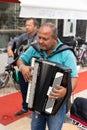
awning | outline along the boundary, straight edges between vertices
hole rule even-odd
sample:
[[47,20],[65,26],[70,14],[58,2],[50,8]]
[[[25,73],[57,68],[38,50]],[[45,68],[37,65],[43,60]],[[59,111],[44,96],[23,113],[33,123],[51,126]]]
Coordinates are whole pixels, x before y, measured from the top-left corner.
[[30,1],[26,0],[20,0],[21,4],[21,6],[20,17],[29,18],[27,17],[43,18],[58,19],[85,19],[83,20],[87,19],[87,0],[28,0]]
[[0,2],[9,2],[16,3],[20,3],[20,1],[18,0],[0,0]]

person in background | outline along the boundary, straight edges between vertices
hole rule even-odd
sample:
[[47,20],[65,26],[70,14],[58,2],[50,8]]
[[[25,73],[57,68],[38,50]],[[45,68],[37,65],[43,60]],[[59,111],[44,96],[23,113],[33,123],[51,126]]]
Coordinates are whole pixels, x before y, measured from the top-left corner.
[[[15,38],[8,43],[7,51],[8,57],[14,57],[14,50],[15,50],[14,48],[18,49],[20,46],[24,45],[29,44],[28,46],[33,42],[35,42],[37,40],[38,26],[39,25],[37,20],[34,18],[29,18],[27,19],[26,20],[25,26],[26,28],[26,33],[24,33],[18,37]],[[22,105],[22,109],[20,110],[16,113],[15,112],[15,116],[19,116],[27,112],[28,112],[28,104],[26,102],[26,97],[28,85],[28,82],[25,82],[25,81],[21,73],[22,72],[18,72],[19,82],[22,95],[22,100],[23,98]]]
[[[54,62],[62,64],[69,67],[72,71],[71,74],[72,92],[76,88],[78,76],[76,63],[76,59],[72,51],[70,50],[66,50],[59,53],[55,53],[54,55],[54,52],[56,52],[57,47],[62,46],[60,45],[64,43],[62,43],[57,36],[57,31],[54,25],[55,24],[49,23],[45,23],[39,28],[38,35],[38,39],[37,41],[43,55],[44,59],[47,59],[49,61],[54,61]],[[57,113],[54,115],[39,114],[37,118],[36,119],[36,115],[37,113],[33,111],[32,113],[31,130],[46,130],[46,123],[47,125],[49,130],[61,130],[62,128],[62,127],[66,113],[66,102],[61,108],[58,113]],[[19,58],[17,62],[17,65],[20,70],[21,71],[24,78],[26,82],[28,82],[30,81],[32,77],[31,73],[30,73],[33,68],[30,65],[33,56],[40,58],[41,58],[40,52],[36,50],[33,46],[30,46]],[[50,98],[53,99],[61,98],[65,96],[67,91],[67,88],[62,87],[64,86],[57,85],[55,89],[53,89],[50,93]]]

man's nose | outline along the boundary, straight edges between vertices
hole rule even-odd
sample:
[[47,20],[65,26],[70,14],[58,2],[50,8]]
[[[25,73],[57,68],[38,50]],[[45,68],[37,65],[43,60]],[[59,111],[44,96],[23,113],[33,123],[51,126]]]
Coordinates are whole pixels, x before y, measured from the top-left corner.
[[29,28],[28,24],[26,27],[27,28]]

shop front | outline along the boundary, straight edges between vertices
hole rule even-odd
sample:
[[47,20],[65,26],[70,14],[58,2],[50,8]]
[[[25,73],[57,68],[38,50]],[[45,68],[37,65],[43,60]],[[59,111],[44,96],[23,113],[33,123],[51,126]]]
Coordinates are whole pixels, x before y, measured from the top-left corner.
[[[19,28],[19,19],[20,5],[20,1],[18,0],[0,0],[0,48],[6,48],[8,41],[12,39],[14,37],[18,35],[22,32]],[[22,24],[22,25],[21,24],[20,22],[20,27],[21,25],[22,26],[24,25],[23,21]]]

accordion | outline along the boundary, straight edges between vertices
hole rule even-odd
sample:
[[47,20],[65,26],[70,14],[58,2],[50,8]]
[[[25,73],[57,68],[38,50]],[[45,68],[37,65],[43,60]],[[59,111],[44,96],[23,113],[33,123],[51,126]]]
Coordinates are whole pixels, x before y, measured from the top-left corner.
[[[38,113],[55,114],[57,113],[67,100],[70,97],[71,93],[71,79],[70,77],[71,69],[62,65],[58,63],[47,61],[49,60],[39,59],[33,58],[32,65],[34,68],[34,70],[32,70],[32,81],[30,81],[28,86],[27,97],[26,101],[30,110],[35,111]],[[67,93],[64,98],[59,98],[55,100],[50,99],[49,96],[50,91],[55,87],[56,87],[57,84],[64,86],[66,89],[67,87]]]

